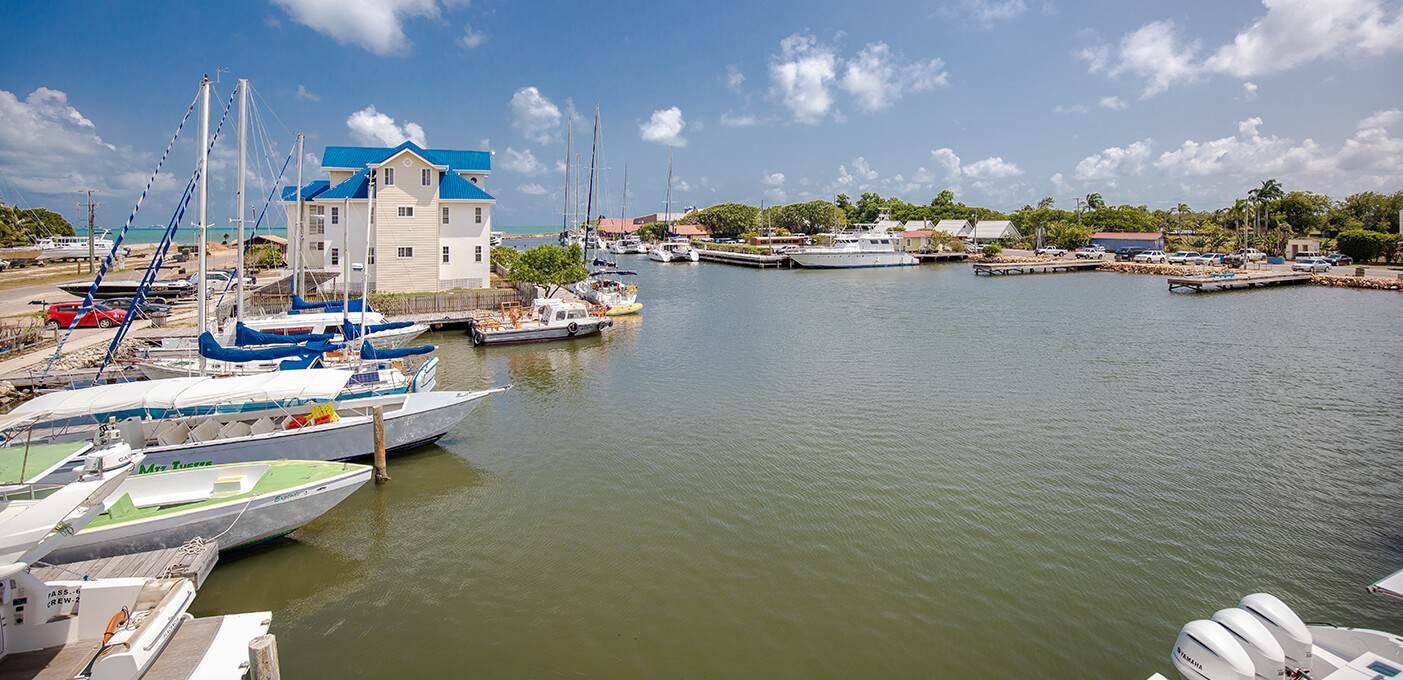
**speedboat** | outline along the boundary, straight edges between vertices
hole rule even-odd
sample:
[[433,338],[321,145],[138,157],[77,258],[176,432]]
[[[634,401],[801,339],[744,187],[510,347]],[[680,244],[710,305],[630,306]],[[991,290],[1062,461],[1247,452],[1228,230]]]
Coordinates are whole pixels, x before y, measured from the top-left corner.
[[[1312,678],[1316,680],[1364,680],[1399,677],[1403,672],[1403,637],[1375,630],[1319,624],[1306,625],[1281,599],[1265,592],[1245,596],[1236,607],[1220,610],[1210,618],[1190,622],[1182,628],[1171,655],[1171,662],[1184,680],[1242,680],[1290,678]],[[1403,576],[1396,574],[1370,587],[1373,591],[1395,594],[1403,589]],[[1150,680],[1165,680],[1163,675],[1155,674]]]
[[848,268],[894,266],[906,266],[918,264],[918,260],[913,256],[895,249],[896,238],[884,232],[868,232],[836,234],[831,245],[801,247],[788,252],[789,257],[797,264],[810,268]]
[[675,237],[656,244],[648,251],[649,259],[660,262],[699,262],[699,256],[696,250],[692,248],[688,239],[679,237]]
[[503,304],[500,312],[478,312],[472,320],[469,331],[474,344],[483,345],[571,339],[598,334],[613,324],[604,307],[588,303],[554,298],[538,298],[529,309],[513,304]]

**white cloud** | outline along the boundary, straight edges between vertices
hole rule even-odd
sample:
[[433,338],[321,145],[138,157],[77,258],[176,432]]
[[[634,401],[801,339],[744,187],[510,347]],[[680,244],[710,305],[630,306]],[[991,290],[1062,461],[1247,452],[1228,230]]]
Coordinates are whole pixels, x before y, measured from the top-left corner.
[[1111,147],[1085,158],[1076,165],[1075,176],[1078,180],[1109,180],[1119,175],[1140,173],[1152,150],[1153,142],[1148,138],[1125,147]]
[[785,182],[785,174],[777,172],[764,175],[761,181],[766,187],[781,187]]
[[924,167],[919,167],[912,178],[912,181],[921,184],[931,184],[936,181],[935,176],[928,170]]
[[789,109],[795,121],[808,124],[816,124],[821,121],[833,104],[829,88],[836,78],[837,70],[837,57],[831,48],[818,45],[816,37],[794,34],[781,41],[781,54],[771,60],[770,71],[773,84],[771,92]]
[[1108,96],[1100,99],[1099,104],[1100,107],[1113,110],[1120,110],[1128,107],[1128,103],[1116,96]]
[[679,176],[675,176],[673,179],[673,189],[675,193],[689,192],[691,189],[690,184]]
[[1022,0],[959,0],[952,5],[947,5],[945,9],[947,14],[956,15],[966,15],[986,28],[990,27],[997,21],[1011,20],[1026,11],[1026,3]]
[[512,125],[528,140],[543,144],[551,143],[555,138],[562,118],[559,108],[540,92],[535,86],[521,88],[514,93],[510,103],[514,118]]
[[1069,113],[1087,113],[1090,109],[1085,105],[1081,105],[1081,104],[1068,106],[1059,104],[1054,107],[1053,111],[1058,114]]
[[426,146],[424,131],[422,127],[415,123],[406,121],[401,125],[396,123],[392,117],[377,111],[375,106],[371,105],[350,115],[346,122],[352,136],[361,143],[369,145],[377,144],[385,146],[396,146],[405,141],[410,141],[421,147]]
[[306,89],[305,85],[299,84],[296,92],[295,97],[299,99],[316,102],[320,101],[320,97]]
[[755,116],[749,115],[733,115],[729,110],[721,115],[720,123],[725,126],[735,128],[757,126],[760,122]]
[[478,47],[485,43],[487,39],[487,35],[483,32],[474,30],[471,25],[465,25],[464,32],[457,40],[458,45],[467,49],[473,49]]
[[1001,157],[991,157],[965,166],[962,171],[965,176],[976,180],[1001,179],[1017,176],[1023,174],[1022,170],[1012,163],[1004,161]]
[[1252,101],[1256,98],[1258,87],[1255,83],[1249,81],[1243,83],[1243,93],[1242,98],[1246,101]]
[[150,176],[150,170],[134,167],[129,151],[106,142],[97,134],[95,124],[68,104],[66,93],[40,86],[22,101],[8,91],[0,90],[0,169],[4,170],[6,179],[21,191],[50,195],[91,188],[103,191],[140,190]]
[[1373,115],[1358,122],[1358,129],[1381,128],[1387,128],[1397,124],[1403,119],[1403,113],[1398,108],[1389,110],[1377,112]]
[[640,136],[644,141],[679,147],[686,146],[687,140],[679,135],[687,125],[679,108],[674,106],[668,109],[654,111],[648,121],[639,125]]
[[858,108],[869,113],[888,108],[901,99],[906,92],[924,91],[948,84],[948,72],[942,70],[943,61],[938,58],[904,65],[892,56],[890,49],[885,43],[874,43],[865,47],[856,58],[848,62],[839,85],[856,99]]
[[538,175],[545,171],[545,166],[537,160],[530,149],[519,151],[508,147],[497,162],[502,170],[530,176]]
[[878,173],[871,169],[864,157],[856,157],[853,161],[853,172],[859,179],[870,182],[878,177]]
[[744,74],[739,71],[737,67],[733,66],[727,66],[728,73],[727,78],[727,87],[735,92],[739,93],[745,80]]
[[437,0],[272,0],[284,9],[293,20],[330,37],[342,44],[353,44],[380,55],[402,54],[412,46],[403,29],[404,20],[415,17],[436,18],[440,15]]
[[950,184],[958,184],[962,174],[961,159],[949,148],[941,148],[931,152],[932,159],[936,162],[938,166],[944,169],[945,173],[943,181]]
[[546,195],[549,191],[539,184],[536,183],[520,184],[517,189],[522,194],[539,196],[540,195]]
[[[1181,82],[1193,82],[1206,75],[1223,74],[1244,79],[1288,70],[1315,61],[1350,61],[1379,56],[1403,49],[1403,7],[1387,0],[1341,0],[1323,3],[1316,0],[1261,0],[1267,12],[1237,33],[1229,44],[1222,45],[1201,61],[1197,57],[1201,44],[1196,40],[1181,45],[1173,21],[1154,21],[1124,36],[1117,49],[1102,45],[1085,48],[1078,53],[1092,73],[1103,72],[1112,77],[1128,72],[1145,79],[1144,97],[1154,96]],[[1245,91],[1248,98],[1256,92],[1253,84]]]

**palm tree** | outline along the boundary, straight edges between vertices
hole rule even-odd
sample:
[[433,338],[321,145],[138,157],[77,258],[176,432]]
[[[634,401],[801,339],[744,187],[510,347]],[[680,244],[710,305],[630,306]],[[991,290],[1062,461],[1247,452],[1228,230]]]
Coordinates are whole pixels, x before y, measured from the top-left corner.
[[1183,215],[1188,212],[1190,212],[1189,206],[1185,203],[1180,202],[1176,207],[1175,211],[1178,215],[1179,232],[1183,230]]
[[1045,197],[1041,199],[1037,205],[1037,209],[1041,210],[1042,209],[1052,208],[1055,202],[1052,197]]
[[1097,210],[1105,208],[1105,203],[1101,194],[1097,193],[1091,193],[1086,196],[1087,206],[1089,210]]

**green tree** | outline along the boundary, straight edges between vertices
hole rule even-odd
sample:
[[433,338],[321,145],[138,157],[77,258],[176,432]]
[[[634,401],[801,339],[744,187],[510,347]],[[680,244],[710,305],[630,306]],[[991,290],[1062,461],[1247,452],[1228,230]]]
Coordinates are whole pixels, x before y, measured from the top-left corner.
[[583,264],[583,251],[579,244],[571,244],[565,247],[551,244],[544,244],[533,247],[520,255],[511,269],[511,279],[515,282],[524,282],[547,288],[547,297],[552,296],[560,286],[586,279],[590,270]]
[[21,209],[0,203],[0,247],[28,246],[38,239],[50,236],[74,236],[75,232],[71,224],[59,214],[41,208],[31,209]]
[[257,246],[250,247],[244,255],[245,268],[264,268],[268,269],[284,267],[286,264],[279,250],[271,243]]
[[1291,191],[1275,201],[1272,211],[1278,220],[1296,234],[1307,234],[1321,230],[1325,225],[1331,210],[1332,201],[1328,196],[1307,191]]
[[1378,258],[1383,250],[1385,239],[1396,243],[1396,238],[1372,230],[1362,229],[1356,229],[1342,232],[1336,238],[1336,249],[1341,252],[1360,262],[1368,262]]
[[490,263],[496,265],[500,264],[509,271],[520,255],[520,251],[508,246],[500,245],[491,248],[489,255],[490,259]]
[[714,237],[733,237],[755,229],[759,212],[758,208],[738,203],[727,203],[713,206],[691,214],[685,218],[686,223],[706,226]]
[[658,222],[642,225],[636,232],[640,239],[651,241],[656,241],[664,239],[664,223]]
[[1100,193],[1089,193],[1085,199],[1088,210],[1093,211],[1104,209],[1106,205],[1102,196]]
[[1070,251],[1080,247],[1088,243],[1093,230],[1085,225],[1079,225],[1074,222],[1066,220],[1055,220],[1045,225],[1047,244]]
[[1094,232],[1146,232],[1157,231],[1155,224],[1145,207],[1123,205],[1112,208],[1106,208],[1103,204],[1101,208],[1082,216],[1082,223]]

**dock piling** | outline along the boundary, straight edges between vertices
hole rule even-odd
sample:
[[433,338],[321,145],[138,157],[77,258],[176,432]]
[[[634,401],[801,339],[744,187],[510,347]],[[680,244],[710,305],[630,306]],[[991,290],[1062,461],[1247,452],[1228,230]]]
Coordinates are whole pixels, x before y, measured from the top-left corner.
[[373,465],[375,481],[381,483],[390,480],[387,470],[383,410],[382,406],[376,405],[373,409],[374,455]]
[[251,680],[280,680],[280,671],[278,661],[275,636],[269,634],[259,636],[250,641],[248,648],[249,660],[249,669],[247,677]]

